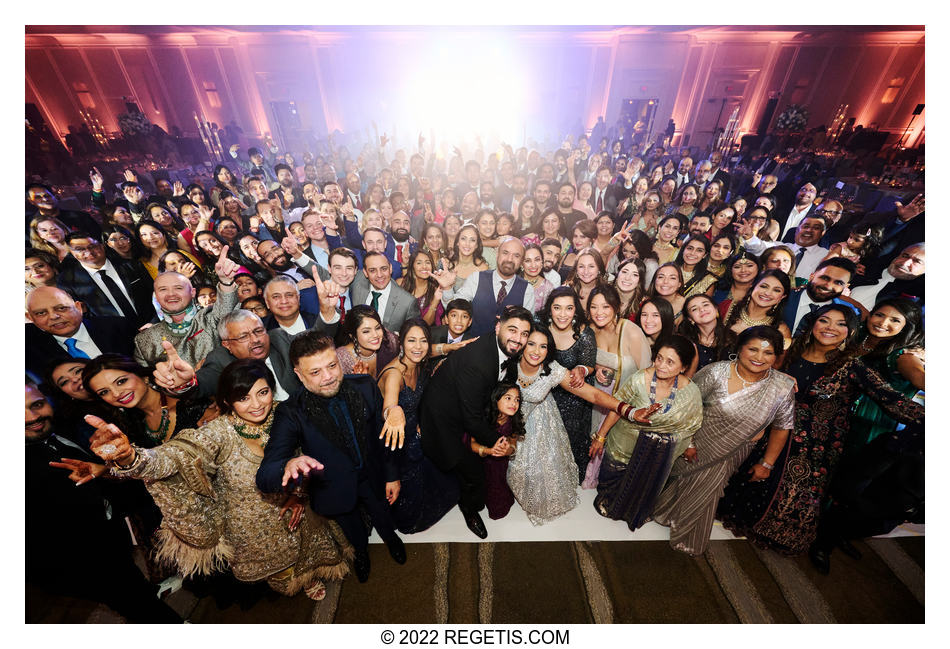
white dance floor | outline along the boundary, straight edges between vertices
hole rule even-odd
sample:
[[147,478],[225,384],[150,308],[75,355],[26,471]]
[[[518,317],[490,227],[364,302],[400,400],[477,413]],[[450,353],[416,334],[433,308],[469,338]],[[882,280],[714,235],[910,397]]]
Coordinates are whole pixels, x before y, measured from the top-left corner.
[[[635,532],[630,532],[625,522],[603,518],[595,510],[592,504],[597,490],[578,489],[580,501],[577,507],[560,518],[540,526],[533,525],[516,501],[507,516],[500,520],[491,520],[484,509],[481,514],[489,536],[483,542],[468,529],[460,512],[457,507],[452,510],[435,525],[424,532],[399,535],[407,543],[452,543],[543,541],[569,541],[584,540],[607,541],[652,541],[669,539],[669,529],[651,521]],[[886,536],[916,536],[924,534],[924,525],[902,525]],[[717,521],[710,537],[714,540],[737,538]],[[380,539],[374,529],[370,542],[381,543]]]

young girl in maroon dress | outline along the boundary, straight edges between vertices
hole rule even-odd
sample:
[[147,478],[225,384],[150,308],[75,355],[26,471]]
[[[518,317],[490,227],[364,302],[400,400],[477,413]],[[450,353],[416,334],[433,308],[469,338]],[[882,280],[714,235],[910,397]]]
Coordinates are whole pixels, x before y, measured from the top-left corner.
[[[506,451],[501,455],[493,455],[492,448],[481,445],[475,440],[471,438],[470,443],[471,450],[485,458],[484,467],[486,482],[486,492],[485,501],[490,519],[497,520],[507,515],[515,500],[514,496],[507,483],[507,472],[510,454]],[[488,414],[491,420],[495,421],[500,438],[506,438],[509,448],[516,449],[517,441],[523,438],[525,433],[523,417],[520,412],[521,395],[519,387],[515,383],[501,382],[492,392],[488,408]]]

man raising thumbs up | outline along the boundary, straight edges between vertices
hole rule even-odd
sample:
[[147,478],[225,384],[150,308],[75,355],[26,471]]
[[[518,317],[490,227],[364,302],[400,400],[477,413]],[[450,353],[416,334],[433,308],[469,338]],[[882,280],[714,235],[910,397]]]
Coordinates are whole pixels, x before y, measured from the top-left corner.
[[193,366],[206,357],[220,342],[217,332],[217,321],[236,306],[237,300],[234,278],[239,266],[227,258],[228,246],[224,246],[215,265],[215,271],[219,279],[217,290],[219,299],[212,305],[201,309],[195,302],[195,291],[189,280],[177,272],[161,272],[154,281],[154,293],[162,311],[162,321],[136,334],[134,357],[139,364],[150,365],[166,360],[162,342],[169,341],[182,360]]

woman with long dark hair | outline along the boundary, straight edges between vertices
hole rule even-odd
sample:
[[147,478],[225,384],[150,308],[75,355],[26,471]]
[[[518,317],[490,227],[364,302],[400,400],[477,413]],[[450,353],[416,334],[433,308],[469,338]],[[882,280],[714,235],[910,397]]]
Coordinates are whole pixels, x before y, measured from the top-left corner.
[[733,337],[748,327],[763,325],[770,326],[778,330],[789,344],[791,340],[791,332],[783,320],[783,312],[785,304],[791,291],[788,276],[780,270],[764,270],[756,279],[751,290],[739,301],[731,304],[724,319],[724,327]]
[[563,285],[570,286],[584,303],[594,288],[608,286],[606,268],[602,257],[594,248],[586,248],[579,251],[575,259],[575,265]]
[[631,257],[624,260],[618,265],[612,286],[616,289],[620,298],[620,318],[634,321],[641,302],[645,295],[646,285],[646,271],[644,263],[640,259]]
[[[710,237],[711,244],[709,254],[706,260],[706,270],[715,275],[718,279],[722,278],[726,270],[726,265],[736,249],[736,243],[734,237],[728,234],[720,234],[715,236]],[[715,288],[712,289],[714,293]]]
[[483,247],[478,228],[473,224],[467,224],[460,229],[454,245],[451,259],[452,269],[456,274],[456,279],[453,290],[458,291],[470,275],[489,268],[488,264],[483,255]]
[[818,309],[811,329],[797,337],[785,356],[783,369],[797,381],[794,432],[781,444],[760,441],[729,482],[717,514],[727,528],[746,537],[755,544],[788,555],[803,554],[814,542],[825,490],[833,476],[849,431],[849,412],[861,393],[875,400],[887,414],[904,423],[923,424],[923,408],[892,388],[884,379],[861,361],[841,352],[857,332],[859,319],[849,306],[832,304]]
[[327,592],[322,580],[342,580],[349,571],[348,560],[353,552],[337,524],[313,513],[304,497],[263,494],[256,487],[256,476],[274,420],[274,377],[262,360],[236,360],[221,371],[216,399],[222,415],[199,429],[184,429],[172,439],[149,449],[133,444],[121,429],[95,416],[87,419],[97,430],[90,441],[93,451],[111,464],[114,476],[143,480],[164,515],[157,534],[157,556],[175,564],[182,576],[208,575],[227,566],[238,580],[250,583],[265,580],[273,590],[289,597],[303,590],[312,599],[321,601]]
[[757,257],[751,254],[742,247],[727,263],[724,275],[715,286],[715,290],[713,294],[713,300],[718,306],[721,315],[724,320],[730,306],[735,302],[741,301],[753,287],[755,280],[761,269],[761,264]]
[[695,345],[697,353],[694,364],[686,375],[691,377],[700,369],[713,362],[721,360],[727,344],[727,336],[719,312],[711,298],[704,294],[695,294],[686,299],[683,309],[684,317],[678,328],[678,333],[684,336]]
[[428,366],[430,332],[428,325],[422,318],[413,318],[406,321],[399,331],[399,354],[378,372],[378,383],[384,402],[383,407],[388,419],[396,409],[401,410],[404,417],[404,446],[398,450],[399,479],[400,485],[398,492],[390,501],[392,517],[396,528],[402,533],[415,533],[428,529],[458,503],[458,481],[454,475],[442,472],[423,455],[421,447],[421,431],[419,425],[419,406],[431,372]]
[[[596,338],[588,323],[586,313],[577,295],[570,287],[562,286],[553,289],[549,294],[544,306],[537,314],[538,322],[549,328],[555,343],[552,359],[572,374],[575,387],[594,371],[597,352]],[[559,387],[555,387],[552,392],[570,441],[572,453],[579,471],[577,485],[583,481],[587,463],[586,449],[589,445],[589,434],[592,409],[590,403]]]
[[647,297],[641,304],[637,317],[635,321],[641,329],[653,348],[659,339],[667,337],[675,333],[675,325],[673,309],[668,301],[659,297]]
[[424,249],[418,249],[410,255],[407,265],[408,269],[396,283],[415,298],[419,306],[421,316],[428,325],[440,325],[444,309],[441,303],[442,290],[438,283],[432,275],[435,265],[432,255]]
[[707,270],[710,247],[710,241],[704,236],[689,236],[682,244],[674,262],[680,269],[684,283],[681,293],[686,297],[695,294],[709,292],[719,278]]
[[336,352],[344,373],[367,374],[376,379],[379,373],[399,352],[399,342],[396,334],[384,329],[379,314],[369,305],[354,305],[347,313],[342,326],[338,331]]

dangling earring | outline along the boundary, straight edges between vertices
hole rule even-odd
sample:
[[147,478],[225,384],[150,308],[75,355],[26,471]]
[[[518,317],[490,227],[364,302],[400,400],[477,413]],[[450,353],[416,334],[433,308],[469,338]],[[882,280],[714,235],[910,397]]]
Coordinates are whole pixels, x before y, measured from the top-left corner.
[[572,318],[571,324],[573,327],[576,323],[576,316]]
[[730,353],[728,356],[729,361],[734,362],[736,362],[738,357],[736,353]]
[[404,350],[401,348],[398,355],[398,356],[401,361],[404,357]]

